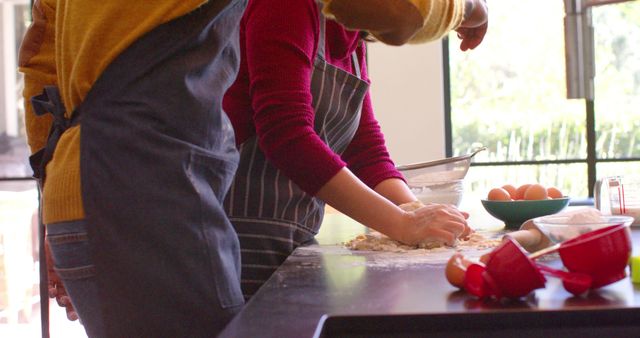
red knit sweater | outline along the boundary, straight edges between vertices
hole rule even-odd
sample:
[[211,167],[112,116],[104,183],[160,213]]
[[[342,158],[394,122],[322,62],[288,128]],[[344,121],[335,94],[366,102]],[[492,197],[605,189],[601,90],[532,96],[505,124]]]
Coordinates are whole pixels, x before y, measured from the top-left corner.
[[[313,195],[345,165],[366,184],[372,188],[385,179],[403,177],[395,169],[384,143],[384,138],[373,114],[369,94],[365,98],[358,130],[352,142],[342,156],[335,154],[318,136],[314,130],[314,114],[310,89],[311,78],[319,34],[318,8],[314,0],[250,0],[242,21],[240,30],[241,62],[238,77],[225,96],[223,106],[230,118],[236,133],[236,141],[239,145],[257,133],[260,147],[270,161],[306,192]],[[367,81],[364,42],[359,38],[359,32],[345,30],[343,26],[327,19],[326,32],[326,59],[328,63],[353,73],[350,54],[356,49],[360,60],[362,76]]]

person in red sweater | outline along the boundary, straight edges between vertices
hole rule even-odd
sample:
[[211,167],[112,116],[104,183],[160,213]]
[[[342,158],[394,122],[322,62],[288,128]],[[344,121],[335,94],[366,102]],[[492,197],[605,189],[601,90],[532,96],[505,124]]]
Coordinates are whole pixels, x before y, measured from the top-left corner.
[[[302,0],[298,1],[258,0],[249,2],[240,26],[241,63],[237,79],[224,96],[223,107],[232,123],[240,153],[240,163],[234,180],[225,200],[225,209],[240,239],[242,268],[241,278],[244,297],[250,298],[296,247],[313,239],[321,224],[326,203],[359,222],[405,244],[411,245],[434,241],[450,244],[470,231],[466,221],[468,215],[449,205],[433,204],[410,211],[416,200],[388,154],[380,127],[374,116],[369,95],[366,61],[366,47],[362,32],[348,29],[341,24],[324,16],[331,1]],[[469,3],[462,0],[451,1],[441,0],[443,15],[433,17],[421,26],[434,32],[443,31],[439,27],[463,28],[466,19],[474,17],[476,13],[455,7]],[[470,48],[477,46],[486,31],[486,6],[476,6],[484,18],[459,34],[475,39]],[[401,43],[415,35],[424,39],[425,33],[418,30],[395,41]],[[376,37],[386,37],[370,28],[369,33]]]

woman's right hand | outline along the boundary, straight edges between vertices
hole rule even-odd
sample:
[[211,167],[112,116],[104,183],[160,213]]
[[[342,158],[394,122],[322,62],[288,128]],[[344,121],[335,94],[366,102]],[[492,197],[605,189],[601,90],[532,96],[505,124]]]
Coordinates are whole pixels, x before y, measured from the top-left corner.
[[455,206],[443,204],[429,204],[413,211],[405,211],[403,218],[402,224],[394,228],[396,234],[390,234],[392,238],[408,245],[417,245],[421,243],[439,242],[449,245],[453,245],[457,239],[467,236],[471,231],[466,220],[469,216],[467,213],[459,211]]

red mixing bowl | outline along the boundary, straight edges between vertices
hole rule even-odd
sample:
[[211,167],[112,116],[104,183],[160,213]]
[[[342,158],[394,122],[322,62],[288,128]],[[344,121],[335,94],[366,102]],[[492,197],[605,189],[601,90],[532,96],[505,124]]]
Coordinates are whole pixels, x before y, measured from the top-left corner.
[[560,245],[558,250],[562,261],[564,265],[569,271],[576,272],[585,273],[591,276],[593,280],[591,288],[594,289],[616,282],[626,277],[626,268],[632,249],[631,237],[629,228],[623,224],[618,224],[586,233],[570,240],[564,242]]

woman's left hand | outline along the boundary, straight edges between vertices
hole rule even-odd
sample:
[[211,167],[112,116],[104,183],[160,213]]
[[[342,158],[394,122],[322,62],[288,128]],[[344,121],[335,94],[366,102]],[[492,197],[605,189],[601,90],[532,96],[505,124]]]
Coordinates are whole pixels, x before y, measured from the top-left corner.
[[465,14],[465,19],[456,30],[458,36],[462,41],[460,47],[462,51],[473,49],[479,45],[483,40],[488,28],[488,8],[486,0],[467,0],[469,5],[469,12]]
[[466,220],[469,216],[467,213],[459,211],[454,205],[430,203],[413,211],[405,211],[403,221],[398,226],[394,228],[392,233],[386,234],[391,238],[407,245],[416,245],[433,242],[443,243],[450,246],[455,245],[456,239],[467,237],[471,230],[468,225]]
[[470,28],[458,28],[456,31],[458,37],[462,40],[459,48],[463,51],[471,50],[477,47],[483,40],[488,28],[488,22],[478,27]]
[[45,254],[48,273],[48,293],[50,298],[55,298],[59,306],[65,308],[68,320],[74,321],[79,318],[72,304],[61,279],[55,271],[54,268],[54,262],[49,248],[48,241],[45,241]]

